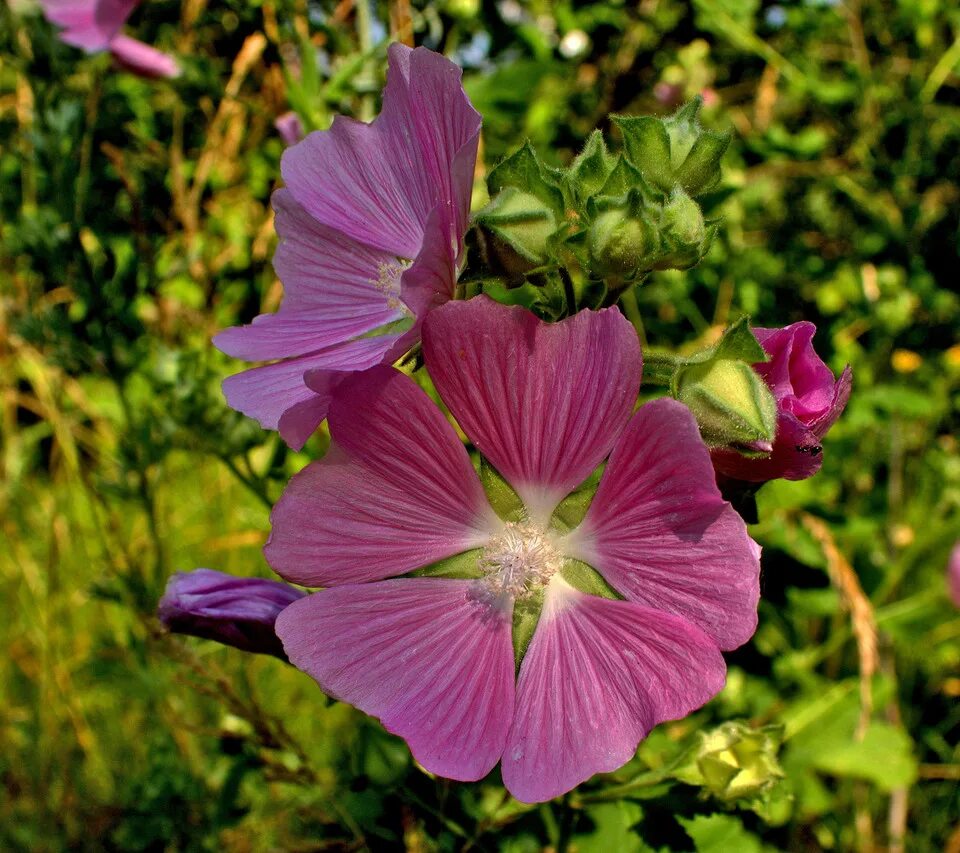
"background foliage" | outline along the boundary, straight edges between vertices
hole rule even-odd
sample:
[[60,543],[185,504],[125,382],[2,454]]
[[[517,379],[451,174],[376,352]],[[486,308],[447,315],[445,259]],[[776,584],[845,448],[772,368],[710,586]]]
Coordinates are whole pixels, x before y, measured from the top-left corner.
[[[66,46],[27,3],[0,6],[0,591],[5,606],[0,635],[0,848],[15,850],[541,850],[960,850],[960,620],[946,596],[943,575],[948,551],[960,532],[960,299],[956,290],[960,199],[960,9],[946,0],[569,2],[450,0],[433,3],[276,0],[154,0],[134,13],[135,35],[176,53],[186,71],[173,83],[144,81]],[[706,262],[688,273],[659,273],[638,293],[649,340],[660,345],[702,345],[743,312],[761,326],[814,319],[819,350],[835,370],[853,364],[854,398],[826,441],[824,470],[810,481],[765,486],[754,534],[765,547],[760,629],[751,643],[730,656],[729,686],[689,720],[659,727],[627,768],[541,807],[509,801],[496,778],[468,786],[431,779],[412,765],[406,747],[350,707],[327,703],[311,680],[277,661],[165,635],[151,614],[171,571],[199,566],[268,576],[261,552],[270,506],[288,477],[324,446],[321,434],[299,455],[224,406],[218,382],[237,367],[208,344],[212,332],[276,307],[282,292],[269,264],[274,239],[269,203],[283,147],[271,122],[292,105],[310,127],[325,128],[336,111],[368,119],[376,113],[389,34],[444,51],[466,68],[466,87],[484,117],[483,160],[487,167],[526,137],[563,164],[609,113],[664,113],[698,92],[707,97],[706,124],[735,130],[722,187],[709,201],[726,222]],[[709,781],[681,767],[724,720],[738,720],[767,750],[756,790],[733,770]],[[718,751],[720,764],[759,766],[751,755]]]

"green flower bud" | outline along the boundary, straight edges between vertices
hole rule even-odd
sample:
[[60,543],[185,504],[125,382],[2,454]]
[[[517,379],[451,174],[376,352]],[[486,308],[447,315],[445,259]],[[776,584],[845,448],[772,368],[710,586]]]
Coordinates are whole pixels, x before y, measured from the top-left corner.
[[738,445],[761,441],[772,441],[775,435],[777,412],[775,400],[764,382],[746,361],[720,358],[686,366],[677,371],[674,378],[674,396],[690,408],[696,418],[704,441],[711,446]]
[[720,177],[720,161],[730,141],[730,135],[702,129],[697,118],[702,99],[696,98],[673,115],[665,119],[650,117],[614,117],[614,121],[622,132],[627,157],[649,183],[666,193],[678,188],[695,197],[718,184]]
[[632,280],[649,271],[659,258],[661,241],[657,227],[648,217],[634,215],[624,208],[612,208],[599,213],[591,223],[588,239],[588,245],[592,272],[597,276],[616,282]]
[[488,238],[488,264],[501,267],[509,277],[520,276],[550,260],[550,238],[556,232],[558,225],[553,209],[534,195],[512,187],[506,187],[482,210],[476,215],[476,221]]
[[679,190],[674,193],[663,209],[661,231],[663,235],[666,252],[653,268],[658,270],[673,269],[688,269],[700,262],[708,250],[715,232],[715,226],[706,224],[700,206],[685,193]]
[[699,733],[700,742],[692,751],[689,761],[675,772],[676,778],[689,784],[702,786],[719,799],[726,801],[754,798],[769,790],[784,774],[777,760],[777,755],[782,735],[782,729],[774,725],[755,730],[740,722],[728,722],[709,732]]

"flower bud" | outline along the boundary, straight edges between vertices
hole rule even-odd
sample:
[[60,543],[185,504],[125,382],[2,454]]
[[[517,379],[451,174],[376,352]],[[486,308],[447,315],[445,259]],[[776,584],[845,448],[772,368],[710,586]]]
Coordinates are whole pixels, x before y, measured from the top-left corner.
[[198,569],[192,572],[178,573],[169,578],[165,593],[158,605],[158,617],[170,631],[212,640],[250,652],[270,654],[286,660],[282,645],[274,630],[276,620],[281,611],[307,593],[281,582],[257,578],[240,578],[208,569]]
[[706,225],[700,206],[683,191],[678,190],[674,192],[670,199],[663,209],[661,231],[667,251],[657,262],[654,268],[658,270],[673,269],[688,269],[699,263],[708,251],[715,232],[715,227]]
[[730,801],[759,796],[775,784],[776,780],[785,776],[777,760],[782,730],[774,725],[755,730],[740,722],[728,722],[709,732],[699,733],[700,743],[693,751],[689,761],[675,773],[676,778],[688,783],[704,787],[721,800]]
[[625,207],[615,207],[600,212],[594,219],[590,227],[588,242],[592,272],[599,277],[616,281],[634,280],[650,270],[659,261],[661,240],[656,225],[647,217],[642,214],[633,214]]
[[715,470],[727,479],[758,483],[778,478],[797,480],[811,476],[819,470],[822,460],[822,438],[842,412],[849,398],[852,380],[850,368],[845,369],[838,380],[814,351],[812,341],[816,328],[811,322],[800,322],[781,329],[756,328],[752,331],[769,357],[768,361],[755,363],[752,368],[764,381],[772,393],[777,405],[776,435],[772,453],[764,458],[748,458],[730,448],[717,448],[712,453]]
[[614,121],[623,135],[627,157],[649,183],[666,193],[672,193],[677,187],[693,197],[714,187],[720,181],[720,162],[730,140],[730,135],[702,129],[697,118],[703,99],[698,97],[664,120],[648,116],[636,117],[615,117]]
[[549,241],[557,229],[557,221],[552,208],[532,194],[513,187],[506,187],[482,210],[476,215],[476,220],[490,240],[491,256],[487,259],[489,264],[497,260],[509,276],[520,275],[547,262],[550,256]]
[[776,404],[768,388],[748,363],[733,359],[719,358],[685,367],[680,370],[674,380],[675,397],[689,407],[695,416],[705,443],[713,446],[749,444],[773,440],[776,427]]

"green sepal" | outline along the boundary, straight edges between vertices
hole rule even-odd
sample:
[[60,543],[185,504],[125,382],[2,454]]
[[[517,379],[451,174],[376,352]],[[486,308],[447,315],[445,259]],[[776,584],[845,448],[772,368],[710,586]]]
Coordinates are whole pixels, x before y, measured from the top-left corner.
[[720,181],[720,161],[731,141],[731,133],[722,134],[712,131],[702,131],[682,164],[675,172],[675,179],[688,194],[695,196],[710,189]]
[[698,115],[703,99],[698,97],[679,109],[675,114],[667,118],[614,116],[612,120],[623,136],[626,156],[652,185],[668,193],[678,187],[693,197],[713,188],[721,178],[720,162],[731,140],[731,134],[705,130],[699,124]]
[[436,562],[408,573],[412,577],[435,577],[461,579],[475,579],[483,577],[483,573],[478,564],[482,549],[474,549]]
[[493,236],[495,242],[501,242],[518,255],[518,259],[503,258],[499,246],[493,246],[506,273],[513,275],[522,274],[539,265],[543,264],[550,258],[550,239],[557,229],[558,223],[552,207],[533,194],[508,185],[496,195],[489,204],[475,215],[475,222]]
[[499,517],[505,521],[521,521],[525,516],[525,508],[522,501],[515,491],[492,465],[484,457],[481,461],[479,474],[481,483],[490,504]]
[[623,136],[625,154],[630,163],[638,170],[649,183],[665,192],[669,192],[674,185],[671,158],[671,142],[663,120],[650,116],[613,116],[612,120]]
[[586,209],[588,214],[592,219],[601,211],[622,203],[625,197],[633,190],[640,191],[644,200],[659,201],[664,198],[663,194],[653,188],[644,180],[642,175],[627,159],[620,155],[616,159],[613,167],[599,191],[586,202]]
[[615,166],[616,160],[608,151],[601,131],[595,130],[591,134],[581,152],[573,162],[564,175],[564,182],[571,197],[581,207],[602,189]]
[[530,597],[517,600],[514,604],[512,631],[512,640],[516,669],[518,670],[540,619],[544,601],[546,588],[545,586],[534,591]]
[[587,564],[581,561],[573,559],[566,559],[559,575],[571,586],[584,593],[614,600],[618,600],[622,598],[607,582],[599,573]]
[[359,336],[359,338],[373,338],[391,334],[400,334],[404,333],[414,326],[415,319],[411,314],[396,320],[382,325]]
[[563,193],[556,177],[539,159],[531,144],[528,140],[520,149],[507,157],[491,170],[487,180],[489,193],[492,198],[509,186],[533,196],[550,208],[558,221],[563,217],[565,206]]
[[560,533],[564,534],[576,528],[583,520],[596,493],[606,463],[594,470],[588,478],[573,492],[566,497],[555,509],[551,521],[551,526],[557,529]]
[[749,317],[743,315],[725,329],[721,337],[712,347],[685,358],[684,362],[688,364],[701,363],[719,358],[728,359],[736,359],[751,363],[769,362],[770,357],[749,328]]
[[690,408],[696,418],[704,441],[711,446],[746,444],[760,440],[773,441],[776,431],[777,409],[775,400],[766,384],[747,362],[733,359],[719,358],[702,363],[690,365],[677,371],[673,380],[673,396]]

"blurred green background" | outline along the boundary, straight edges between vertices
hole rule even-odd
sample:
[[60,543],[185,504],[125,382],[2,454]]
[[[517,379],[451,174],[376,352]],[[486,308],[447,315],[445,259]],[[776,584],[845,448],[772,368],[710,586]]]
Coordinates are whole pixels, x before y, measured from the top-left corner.
[[[960,851],[960,619],[945,592],[947,554],[960,533],[960,257],[960,7],[948,0],[537,2],[464,0],[430,3],[154,0],[134,12],[130,33],[177,55],[185,74],[173,83],[142,80],[62,44],[28,1],[0,6],[0,598],[0,850],[497,850],[704,851],[819,850]],[[465,68],[465,86],[484,118],[482,167],[529,137],[549,161],[565,164],[610,112],[666,114],[697,93],[705,96],[704,123],[735,132],[709,212],[725,220],[707,261],[687,273],[659,273],[638,292],[648,338],[659,346],[704,343],[744,312],[760,326],[815,320],[818,350],[835,371],[853,365],[854,397],[825,443],[824,470],[810,481],[765,486],[754,536],[765,546],[760,627],[751,643],[732,654],[726,691],[692,718],[657,728],[628,767],[546,806],[526,807],[506,798],[497,776],[470,786],[435,780],[414,767],[404,746],[356,710],[326,701],[312,681],[281,662],[164,634],[152,613],[170,573],[200,566],[269,577],[261,552],[271,505],[288,477],[323,449],[322,433],[299,455],[224,405],[218,382],[238,367],[208,344],[213,332],[277,307],[282,291],[269,263],[275,241],[269,204],[283,148],[272,121],[294,107],[309,127],[325,128],[335,113],[375,116],[391,36],[443,51]],[[731,771],[711,780],[678,780],[669,768],[727,719],[764,744],[765,762],[752,781],[750,749],[720,755]]]

